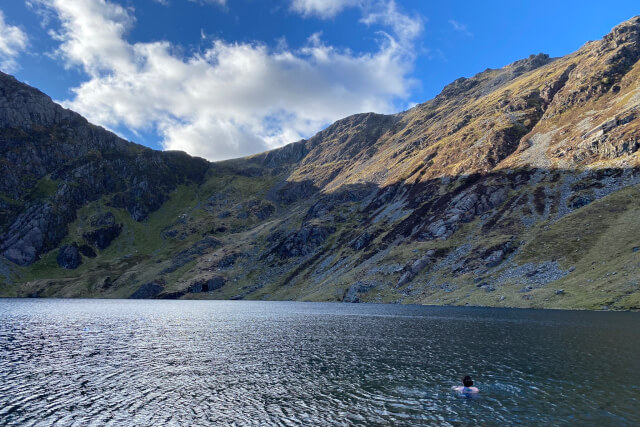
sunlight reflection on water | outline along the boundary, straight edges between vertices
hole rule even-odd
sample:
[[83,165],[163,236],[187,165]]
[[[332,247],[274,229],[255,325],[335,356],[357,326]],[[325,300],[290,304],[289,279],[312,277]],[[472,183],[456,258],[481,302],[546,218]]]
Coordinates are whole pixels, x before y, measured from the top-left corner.
[[[217,301],[16,300],[0,299],[0,424],[155,425],[231,424],[246,425],[312,425],[385,424],[412,425],[476,423],[558,424],[570,421],[597,424],[633,424],[640,421],[639,390],[634,380],[640,365],[640,316],[636,313],[604,313],[377,305]],[[473,374],[482,393],[478,399],[462,399],[450,390],[466,372]]]

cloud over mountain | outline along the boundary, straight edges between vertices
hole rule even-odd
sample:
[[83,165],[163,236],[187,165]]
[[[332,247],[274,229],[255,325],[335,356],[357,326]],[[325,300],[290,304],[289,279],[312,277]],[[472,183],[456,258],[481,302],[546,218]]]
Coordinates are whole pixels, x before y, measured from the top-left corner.
[[136,25],[135,11],[105,0],[39,0],[40,6],[56,14],[60,25],[50,32],[59,43],[56,54],[69,67],[79,67],[89,78],[73,90],[74,96],[63,103],[97,123],[111,128],[126,127],[135,132],[157,132],[161,137],[164,148],[181,150],[213,160],[242,156],[282,145],[312,134],[328,123],[350,114],[363,111],[389,112],[397,110],[405,101],[414,82],[408,77],[413,65],[412,43],[421,30],[421,22],[398,11],[394,3],[377,3],[374,9],[362,9],[362,23],[382,25],[390,30],[378,36],[378,48],[375,52],[359,53],[325,44],[320,33],[310,35],[305,45],[296,49],[281,46],[274,48],[260,42],[229,42],[216,38],[200,51],[184,54],[179,47],[167,41],[129,43],[126,36]]
[[6,22],[2,11],[0,9],[0,68],[8,72],[12,72],[18,69],[18,65],[15,59],[21,52],[25,50],[28,44],[28,37],[19,27],[10,25]]

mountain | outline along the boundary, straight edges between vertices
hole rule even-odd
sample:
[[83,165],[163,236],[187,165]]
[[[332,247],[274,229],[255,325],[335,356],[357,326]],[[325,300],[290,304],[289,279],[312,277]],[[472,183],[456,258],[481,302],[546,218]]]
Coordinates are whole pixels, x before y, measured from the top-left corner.
[[0,296],[260,299],[441,304],[594,309],[640,309],[640,202],[640,23],[638,16],[615,27],[603,40],[589,42],[575,53],[557,59],[540,54],[451,83],[435,98],[397,115],[358,114],[336,122],[313,137],[275,150],[245,158],[213,163],[178,152],[157,152],[124,140],[53,103],[48,96],[4,74],[0,78]]

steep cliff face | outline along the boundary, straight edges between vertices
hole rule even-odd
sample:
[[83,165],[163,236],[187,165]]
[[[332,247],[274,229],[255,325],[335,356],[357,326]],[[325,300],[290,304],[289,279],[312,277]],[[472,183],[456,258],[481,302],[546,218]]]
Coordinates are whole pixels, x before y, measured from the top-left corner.
[[6,261],[0,262],[0,292],[6,295],[325,300],[583,308],[640,308],[640,229],[637,224],[640,166],[637,152],[640,147],[640,16],[615,27],[609,35],[561,59],[536,54],[498,70],[489,69],[471,78],[455,80],[434,99],[396,115],[361,114],[342,119],[311,138],[260,155],[211,164],[180,153],[158,153],[124,141],[51,102],[48,96],[0,74],[0,167],[3,178],[0,200],[1,249]]
[[42,254],[57,247],[67,234],[67,227],[76,217],[76,211],[89,202],[109,194],[109,205],[128,210],[134,220],[141,221],[151,212],[159,208],[167,198],[167,193],[186,180],[201,181],[209,164],[202,159],[194,159],[183,153],[160,153],[123,140],[110,132],[90,124],[82,117],[53,103],[51,99],[37,90],[20,83],[10,76],[0,73],[0,139],[2,146],[0,153],[0,196],[2,213],[0,226],[2,231],[0,250],[7,259],[19,265],[30,265]]

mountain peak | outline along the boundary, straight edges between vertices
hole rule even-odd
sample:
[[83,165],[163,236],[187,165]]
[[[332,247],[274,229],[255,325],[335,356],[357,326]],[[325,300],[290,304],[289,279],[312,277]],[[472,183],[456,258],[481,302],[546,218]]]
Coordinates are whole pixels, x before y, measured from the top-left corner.
[[512,69],[516,72],[521,73],[534,70],[535,69],[545,65],[553,61],[548,54],[542,53],[532,54],[528,57],[523,59],[518,60],[504,67],[506,69]]
[[436,98],[397,115],[359,114],[339,120],[313,137],[267,153],[213,164],[178,153],[158,153],[127,142],[53,103],[49,97],[0,73],[0,190],[0,295],[257,299],[295,299],[531,307],[640,309],[640,288],[628,285],[640,281],[637,263],[640,228],[629,221],[640,214],[636,196],[640,188],[640,18],[634,18],[614,28],[610,34],[561,59],[538,54],[452,82]]
[[607,34],[603,39],[604,44],[612,44],[616,47],[626,44],[632,44],[637,50],[640,45],[640,14],[614,27],[609,34]]
[[609,35],[616,36],[627,33],[635,33],[637,34],[640,30],[640,15],[636,15],[628,20],[621,23],[614,27],[611,31]]
[[440,94],[435,98],[439,101],[469,95],[483,96],[489,93],[527,72],[531,71],[555,61],[547,54],[539,53],[537,54],[531,54],[529,57],[518,60],[499,69],[494,69],[488,68],[470,78],[461,77],[444,87]]

